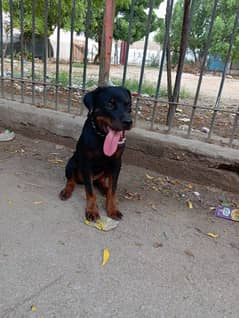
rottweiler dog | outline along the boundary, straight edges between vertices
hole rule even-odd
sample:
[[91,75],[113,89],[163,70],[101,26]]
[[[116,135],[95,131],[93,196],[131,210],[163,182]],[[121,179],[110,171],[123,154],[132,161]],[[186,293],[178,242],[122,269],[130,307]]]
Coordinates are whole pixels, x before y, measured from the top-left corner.
[[107,87],[100,87],[86,94],[83,101],[88,109],[88,116],[85,122],[73,156],[69,160],[65,169],[65,173],[67,180],[65,188],[61,191],[59,196],[63,200],[69,199],[75,187],[76,183],[82,183],[85,185],[86,199],[86,206],[85,215],[87,220],[95,221],[100,217],[96,201],[96,195],[94,189],[94,185],[98,186],[99,190],[106,196],[106,207],[107,215],[113,219],[118,220],[122,218],[121,212],[117,209],[116,200],[116,191],[118,178],[121,168],[121,159],[125,146],[125,131],[130,130],[132,126],[131,109],[131,92],[122,86],[109,86]]

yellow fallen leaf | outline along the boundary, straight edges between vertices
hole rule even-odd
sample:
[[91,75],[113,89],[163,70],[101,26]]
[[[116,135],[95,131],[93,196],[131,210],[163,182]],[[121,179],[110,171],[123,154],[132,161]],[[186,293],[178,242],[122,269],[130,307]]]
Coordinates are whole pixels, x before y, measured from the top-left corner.
[[14,204],[15,203],[11,200],[8,200],[8,205],[10,205],[10,206]]
[[43,204],[43,201],[34,201],[33,203],[34,205],[38,205]]
[[217,208],[215,207],[210,207],[209,210],[211,211],[213,211]]
[[151,180],[155,178],[154,177],[149,175],[149,174],[146,173],[145,175],[147,179]]
[[32,305],[31,307],[31,311],[34,312],[37,310],[36,306]]
[[209,235],[207,236],[214,238],[218,238],[219,236],[219,235],[215,233],[210,232],[206,234]]
[[187,201],[188,206],[191,210],[193,207],[192,202],[191,201]]
[[108,262],[110,255],[109,249],[107,248],[106,247],[103,251],[103,255],[102,266],[103,266]]
[[84,221],[84,222],[86,225],[90,225],[90,220],[89,222],[86,218]]
[[62,164],[65,162],[61,159],[48,159],[48,162],[54,164]]

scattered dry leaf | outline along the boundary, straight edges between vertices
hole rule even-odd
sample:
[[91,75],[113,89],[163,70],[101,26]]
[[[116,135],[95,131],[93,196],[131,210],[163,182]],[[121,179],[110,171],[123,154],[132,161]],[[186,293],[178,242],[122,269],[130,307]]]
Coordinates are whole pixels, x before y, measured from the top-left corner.
[[163,246],[163,244],[159,242],[155,242],[153,245],[154,248],[158,248]]
[[33,312],[37,311],[37,307],[34,305],[31,306],[31,311]]
[[54,159],[48,159],[48,162],[54,164],[64,164],[64,161],[61,159],[56,159],[58,158]]
[[150,204],[151,208],[155,211],[157,211],[157,209],[155,205],[154,204]]
[[152,189],[155,191],[159,191],[157,187],[156,186],[152,186]]
[[154,178],[154,177],[149,175],[149,174],[146,173],[145,175],[148,180],[153,180]]
[[35,205],[39,205],[43,204],[43,201],[34,201],[33,204]]
[[187,256],[194,257],[195,257],[191,250],[187,249],[185,249],[184,252]]
[[134,200],[132,199],[141,200],[141,195],[139,193],[135,192],[133,192],[125,191],[124,199],[125,198],[129,200]]
[[102,266],[103,266],[108,262],[110,255],[109,249],[107,248],[106,247],[103,251],[103,253]]
[[192,202],[188,200],[187,203],[189,208],[192,209],[193,207]]
[[214,238],[218,238],[220,236],[218,234],[210,232],[209,232],[206,234],[210,237]]

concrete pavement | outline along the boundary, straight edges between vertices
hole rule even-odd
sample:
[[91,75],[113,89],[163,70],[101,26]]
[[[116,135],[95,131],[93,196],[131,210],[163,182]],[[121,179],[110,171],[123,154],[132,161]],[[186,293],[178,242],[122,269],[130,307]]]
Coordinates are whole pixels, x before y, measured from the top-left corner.
[[[17,134],[15,141],[0,144],[0,314],[0,318],[103,318],[107,317],[128,318],[215,318],[237,318],[239,310],[238,295],[239,278],[238,274],[239,252],[239,223],[215,218],[209,207],[218,204],[222,199],[239,203],[236,195],[216,189],[167,178],[149,170],[124,164],[120,178],[118,193],[119,205],[124,217],[119,226],[113,231],[104,233],[83,224],[85,201],[83,188],[79,186],[69,201],[61,202],[58,198],[58,194],[64,184],[64,164],[72,150],[61,145],[37,139],[27,138]],[[180,194],[192,195],[192,191],[200,191],[201,201],[197,201],[196,197],[192,197],[194,209],[188,209],[186,198]],[[111,251],[108,263],[102,268],[102,250],[107,247]],[[104,198],[98,195],[98,200],[101,214],[104,214]],[[151,176],[159,177],[157,186],[151,183]],[[219,237],[215,239],[208,236],[208,232],[218,233]],[[32,305],[36,310],[32,311]]]

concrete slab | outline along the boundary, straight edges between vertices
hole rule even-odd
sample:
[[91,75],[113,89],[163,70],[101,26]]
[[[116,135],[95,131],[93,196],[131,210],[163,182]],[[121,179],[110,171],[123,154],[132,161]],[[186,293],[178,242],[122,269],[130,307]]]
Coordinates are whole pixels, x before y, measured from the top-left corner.
[[[207,185],[216,186],[222,189],[230,191],[238,192],[239,186],[239,150],[206,143],[196,140],[185,139],[177,136],[165,135],[151,131],[147,131],[139,128],[135,128],[127,134],[127,148],[125,154],[125,159],[127,163],[133,163],[145,168],[150,167],[154,170],[167,175]],[[55,138],[58,142],[70,144],[74,147],[76,141],[79,137],[85,118],[47,109],[38,108],[31,105],[23,104],[18,102],[3,100],[0,100],[0,123],[6,127],[10,127],[20,132],[29,136],[35,135],[50,139]]]

